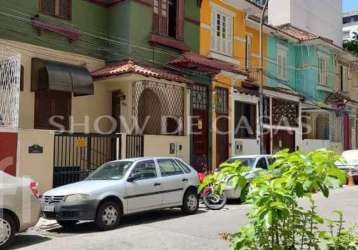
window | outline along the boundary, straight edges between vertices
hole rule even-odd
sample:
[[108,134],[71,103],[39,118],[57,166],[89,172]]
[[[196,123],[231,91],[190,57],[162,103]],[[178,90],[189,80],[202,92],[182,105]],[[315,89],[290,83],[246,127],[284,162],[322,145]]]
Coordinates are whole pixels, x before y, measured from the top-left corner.
[[349,80],[348,73],[348,67],[343,65],[341,67],[341,91],[347,92],[348,90],[349,92],[348,85],[348,78]]
[[318,63],[319,62],[318,66],[319,76],[319,84],[323,85],[327,85],[328,80],[327,73],[327,58],[323,57],[319,57]]
[[322,140],[329,140],[329,115],[327,114],[319,114],[316,118],[316,130],[315,128],[316,134],[315,139]]
[[159,167],[161,172],[161,175],[165,177],[166,176],[171,176],[176,175],[183,174],[183,170],[172,160],[166,159],[162,159],[164,160],[158,160]]
[[69,117],[71,114],[71,93],[55,91],[39,91],[35,93],[35,120],[34,129],[64,130],[62,129],[69,130]]
[[342,116],[335,114],[337,113],[332,112],[330,116],[330,128],[332,132],[331,135],[331,141],[334,142],[342,142],[343,135],[343,131],[342,127],[343,125],[343,121]]
[[72,0],[41,0],[40,3],[40,9],[43,14],[50,15],[56,17],[62,18],[63,19],[70,20],[72,15],[72,7],[71,9],[72,4]]
[[164,36],[168,36],[173,38],[183,40],[184,14],[184,0],[154,0],[153,11],[153,29],[154,33],[157,33]]
[[252,37],[249,35],[247,35],[246,38],[246,68],[247,70],[251,69],[251,59],[252,43]]
[[141,180],[155,178],[157,177],[157,173],[154,161],[151,160],[151,161],[140,162],[136,165],[131,174],[131,176],[134,175],[138,175],[140,176],[138,180]]
[[358,118],[356,121],[356,149],[358,149]]
[[287,70],[288,66],[287,64],[288,62],[287,57],[288,59],[287,52],[287,48],[283,46],[278,46],[277,53],[277,75],[279,79],[283,80],[287,80],[288,75]]
[[176,161],[179,165],[184,171],[186,173],[191,173],[191,169],[184,163],[180,160],[176,160]]
[[233,15],[229,14],[224,10],[218,7],[214,6],[212,14],[211,25],[211,33],[212,37],[211,40],[211,49],[216,52],[226,55],[230,56],[232,55],[233,37]]
[[235,137],[236,139],[241,138],[241,139],[245,138],[256,139],[256,126],[257,108],[256,104],[245,103],[237,101],[235,103],[235,118],[234,116],[235,122]]
[[260,158],[257,164],[257,168],[266,169],[268,168],[267,165],[266,159],[264,158]]

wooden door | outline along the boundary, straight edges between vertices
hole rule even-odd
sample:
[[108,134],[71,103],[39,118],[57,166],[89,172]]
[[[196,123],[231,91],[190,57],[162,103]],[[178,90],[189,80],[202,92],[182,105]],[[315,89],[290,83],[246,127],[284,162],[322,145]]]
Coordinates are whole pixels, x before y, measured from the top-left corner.
[[228,108],[228,89],[216,87],[216,92],[216,168],[222,163],[228,159],[229,153],[229,137],[228,133],[229,129]]
[[296,150],[295,139],[295,131],[281,130],[274,130],[273,133],[273,153],[275,153],[281,150],[285,149],[289,149],[291,151],[289,152],[294,152]]
[[71,93],[56,91],[40,91],[35,93],[35,120],[34,129],[45,129],[62,130],[62,129],[69,130],[69,118],[71,114]]
[[16,169],[17,149],[17,134],[15,133],[6,133],[0,132],[0,171],[4,171],[9,174],[16,176]]
[[193,165],[196,170],[202,172],[209,171],[208,156],[208,115],[207,111],[195,110],[193,112],[192,126],[193,140]]
[[208,113],[208,87],[199,85],[194,85],[191,92],[191,97],[193,110],[192,125],[192,164],[194,168],[198,171],[203,172],[210,171],[209,164],[209,134],[208,130],[209,126]]
[[119,133],[121,132],[121,119],[120,121],[121,113],[121,104],[122,96],[123,96],[121,92],[113,92],[112,95],[112,115],[116,122],[115,130],[112,132]]

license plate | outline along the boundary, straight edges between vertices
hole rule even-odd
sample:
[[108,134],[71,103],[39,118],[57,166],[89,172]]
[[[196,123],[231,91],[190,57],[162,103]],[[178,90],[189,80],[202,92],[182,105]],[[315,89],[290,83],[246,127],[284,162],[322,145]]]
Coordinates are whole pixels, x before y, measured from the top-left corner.
[[55,206],[51,205],[44,205],[42,210],[44,211],[42,212],[54,212],[55,210]]

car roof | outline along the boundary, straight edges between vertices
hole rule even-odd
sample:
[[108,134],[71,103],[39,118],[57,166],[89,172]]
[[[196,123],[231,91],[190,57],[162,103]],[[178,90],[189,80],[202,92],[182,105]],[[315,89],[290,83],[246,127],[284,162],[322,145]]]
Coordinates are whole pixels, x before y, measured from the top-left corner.
[[231,158],[251,158],[266,157],[270,157],[273,155],[240,155],[238,156],[234,156]]
[[111,161],[110,162],[128,161],[134,162],[146,160],[161,159],[180,159],[176,157],[172,157],[168,156],[169,157],[138,157],[122,159]]

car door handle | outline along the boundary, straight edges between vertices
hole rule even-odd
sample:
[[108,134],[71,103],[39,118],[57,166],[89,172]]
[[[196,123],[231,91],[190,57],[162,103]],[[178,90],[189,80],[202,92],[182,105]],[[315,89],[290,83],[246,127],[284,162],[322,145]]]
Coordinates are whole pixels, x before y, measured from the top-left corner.
[[189,179],[185,178],[181,180],[184,182],[188,182],[188,180]]
[[154,183],[154,186],[160,186],[162,184],[160,183]]

